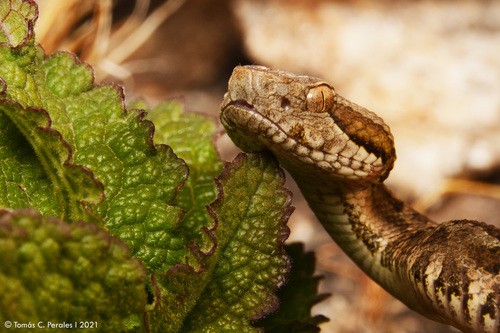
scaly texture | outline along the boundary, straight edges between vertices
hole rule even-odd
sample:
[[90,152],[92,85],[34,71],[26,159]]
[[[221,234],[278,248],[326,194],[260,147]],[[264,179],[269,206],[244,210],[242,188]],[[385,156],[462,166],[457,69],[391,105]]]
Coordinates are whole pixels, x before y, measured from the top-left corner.
[[394,197],[383,184],[393,166],[396,157],[392,136],[387,125],[375,114],[337,95],[331,85],[317,78],[296,75],[259,66],[235,67],[221,108],[221,120],[232,140],[244,150],[271,150],[295,179],[313,211],[330,235],[357,264],[373,279],[412,309],[434,320],[449,324],[468,332],[499,332],[500,277],[500,229],[475,221],[451,221],[439,224],[420,214]]

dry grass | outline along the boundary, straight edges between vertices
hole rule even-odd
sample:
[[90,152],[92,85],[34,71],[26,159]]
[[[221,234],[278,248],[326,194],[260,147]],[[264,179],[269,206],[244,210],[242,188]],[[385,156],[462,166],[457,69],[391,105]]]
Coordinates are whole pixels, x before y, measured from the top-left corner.
[[[140,49],[159,27],[187,1],[185,0],[172,0],[165,2],[150,12],[151,4],[149,0],[137,0],[133,7],[126,1],[119,2],[114,5],[112,0],[90,0],[86,1],[70,0],[38,0],[40,15],[36,28],[36,32],[38,40],[49,54],[57,50],[66,50],[78,54],[81,59],[92,64],[96,72],[97,78],[101,80],[111,76],[124,80],[131,78],[135,73],[128,68],[126,61],[133,53]],[[113,9],[117,6],[129,7],[130,13],[113,18]],[[63,12],[64,19],[60,19]]]

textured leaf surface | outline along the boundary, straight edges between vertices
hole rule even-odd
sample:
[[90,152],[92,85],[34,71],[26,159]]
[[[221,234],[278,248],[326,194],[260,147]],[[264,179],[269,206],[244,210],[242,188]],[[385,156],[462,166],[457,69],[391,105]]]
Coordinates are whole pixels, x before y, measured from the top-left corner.
[[[187,169],[184,162],[176,156],[169,147],[163,145],[153,146],[153,128],[151,122],[143,120],[144,113],[125,111],[122,92],[118,87],[94,85],[92,70],[86,65],[81,63],[72,55],[65,53],[57,53],[47,58],[39,48],[28,43],[20,48],[12,49],[6,45],[0,45],[0,75],[4,90],[0,102],[0,110],[8,116],[28,141],[41,163],[43,170],[33,170],[38,174],[42,171],[52,184],[53,197],[56,202],[49,205],[61,207],[57,215],[68,220],[95,220],[96,216],[103,221],[110,232],[124,240],[135,255],[143,260],[149,271],[164,271],[187,256],[187,241],[177,229],[182,209],[174,205],[176,195],[187,176]],[[26,191],[26,207],[34,207],[42,211],[44,207],[32,206],[31,193]]]
[[6,43],[14,47],[16,47],[25,42],[30,38],[33,33],[33,29],[34,23],[38,15],[38,10],[33,1],[27,0],[2,0],[0,3],[0,43]]
[[[50,122],[46,112],[40,109],[32,108],[24,108],[19,104],[8,101],[0,102],[0,110],[10,117],[24,136],[31,143],[37,154],[38,159],[51,182],[51,188],[59,210],[57,215],[70,220],[92,220],[91,216],[82,203],[96,203],[100,201],[101,191],[101,185],[86,168],[80,167],[69,163],[70,155],[69,148],[58,132],[51,129]],[[7,170],[14,165],[5,165]],[[38,209],[43,210],[43,206]]]
[[288,283],[277,292],[281,302],[279,310],[275,313],[256,323],[256,325],[264,327],[266,332],[281,333],[307,333],[320,332],[319,324],[328,321],[326,317],[321,315],[311,316],[311,310],[312,306],[329,296],[325,294],[317,296],[318,283],[320,278],[314,275],[315,258],[312,252],[304,253],[303,244],[297,243],[286,246],[286,251],[290,255],[292,263],[292,268]]
[[[176,199],[176,204],[183,208],[185,212],[180,226],[188,239],[195,243],[206,252],[213,246],[213,241],[207,238],[205,233],[200,232],[201,228],[208,228],[213,222],[207,211],[206,206],[215,200],[217,191],[214,180],[222,171],[223,165],[220,161],[213,140],[216,133],[215,121],[205,116],[192,113],[184,113],[182,103],[175,101],[169,101],[160,104],[156,107],[148,111],[147,119],[151,120],[156,127],[155,136],[155,142],[168,144],[189,166],[189,176],[184,186],[179,193]],[[198,263],[190,262],[195,268]]]
[[42,167],[32,148],[8,117],[0,111],[0,208],[12,208],[37,207],[44,215],[60,215],[60,209],[58,205],[52,189],[52,184],[50,180],[44,172]]
[[[222,174],[216,181],[219,191],[217,200],[210,206],[209,210],[214,219],[214,224],[208,232],[217,242],[216,248],[209,253],[199,253],[200,257],[206,255],[204,270],[196,275],[185,266],[179,265],[164,275],[157,275],[156,282],[161,295],[160,304],[156,313],[152,315],[152,324],[158,331],[177,332],[255,332],[260,331],[249,323],[276,309],[279,304],[274,292],[284,283],[289,267],[288,258],[283,249],[283,242],[288,235],[287,220],[292,210],[290,204],[291,199],[289,191],[283,187],[284,177],[276,163],[259,155],[249,155],[241,154],[232,163],[227,164]],[[165,318],[161,313],[167,309],[171,315]]]
[[32,211],[12,212],[0,211],[0,296],[0,321],[37,322],[41,320],[55,322],[96,321],[102,332],[114,332],[125,331],[124,320],[130,321],[144,311],[146,300],[144,287],[145,279],[145,272],[141,264],[130,256],[130,252],[125,244],[111,237],[94,225],[87,223],[79,223],[67,224],[58,219],[46,218]]

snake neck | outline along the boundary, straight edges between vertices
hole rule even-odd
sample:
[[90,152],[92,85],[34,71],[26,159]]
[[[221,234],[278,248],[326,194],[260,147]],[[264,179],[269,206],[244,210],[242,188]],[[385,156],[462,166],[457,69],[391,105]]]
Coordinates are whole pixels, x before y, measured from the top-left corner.
[[[379,183],[362,189],[350,189],[344,186],[318,186],[305,182],[298,184],[309,205],[326,230],[339,245],[367,274],[371,276],[386,289],[390,286],[405,260],[405,253],[401,244],[411,244],[421,237],[423,233],[435,227],[436,223],[415,211],[410,207],[394,197],[385,185]],[[405,289],[402,294],[408,293]]]

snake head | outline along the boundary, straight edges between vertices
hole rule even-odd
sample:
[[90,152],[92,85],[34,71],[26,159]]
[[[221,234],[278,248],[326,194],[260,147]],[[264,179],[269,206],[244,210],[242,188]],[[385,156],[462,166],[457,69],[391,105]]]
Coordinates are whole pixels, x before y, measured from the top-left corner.
[[339,96],[330,84],[317,78],[297,75],[260,66],[236,66],[228,84],[228,89],[221,106],[220,118],[229,136],[242,149],[246,151],[271,150],[282,164],[293,174],[299,173],[301,177],[310,177],[312,181],[337,181],[348,180],[367,184],[383,181],[388,175],[393,166],[395,159],[394,141],[388,126],[375,114]]

